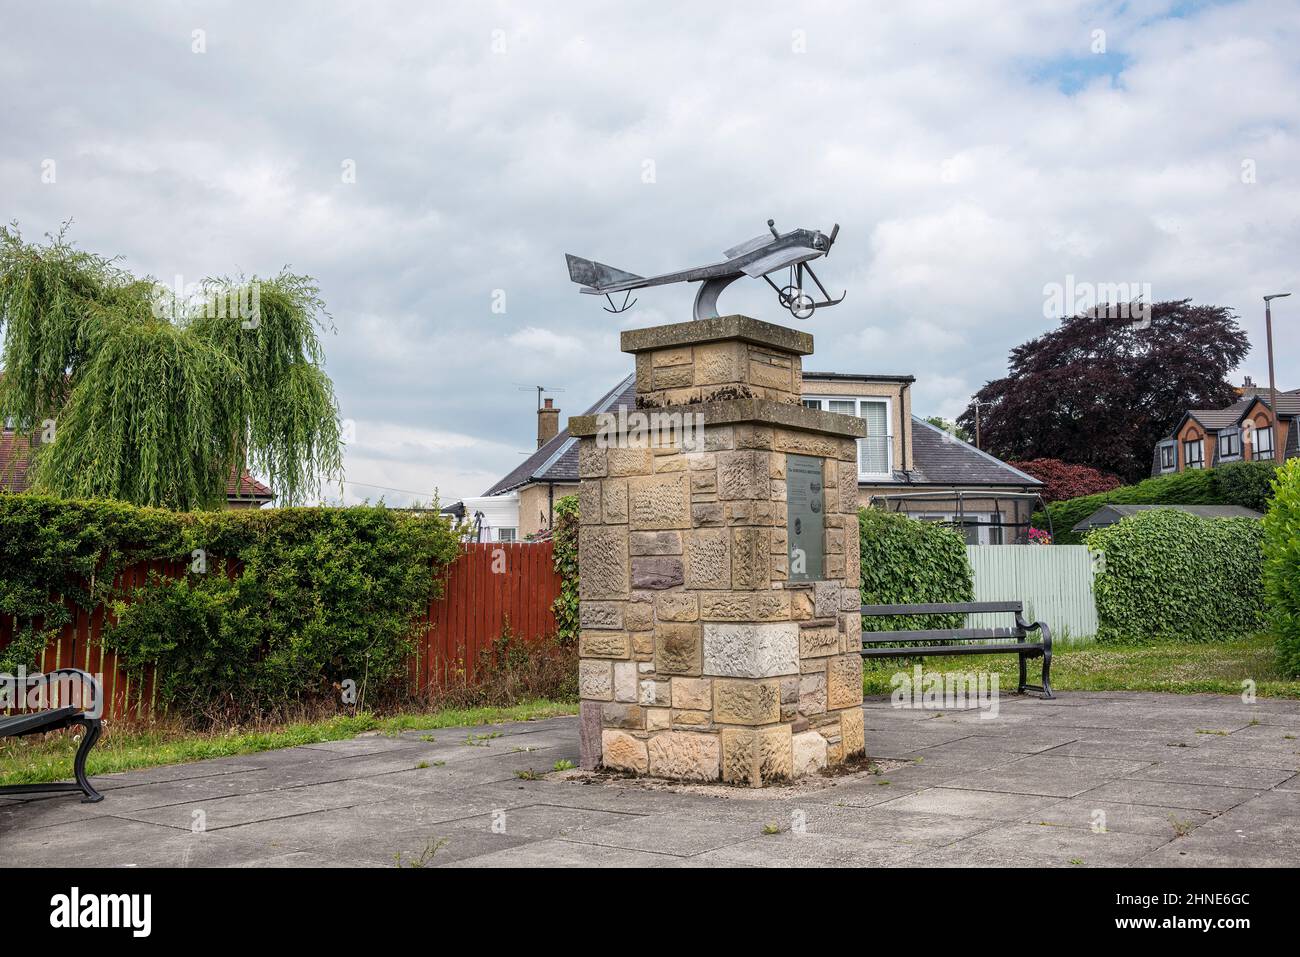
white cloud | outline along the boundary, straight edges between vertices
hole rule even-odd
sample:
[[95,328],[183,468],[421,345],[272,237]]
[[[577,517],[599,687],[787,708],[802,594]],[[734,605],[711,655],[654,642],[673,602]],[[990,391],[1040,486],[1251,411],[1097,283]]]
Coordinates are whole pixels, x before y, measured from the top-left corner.
[[[283,264],[316,277],[338,328],[324,343],[345,416],[366,424],[375,445],[348,450],[349,478],[398,488],[476,494],[515,465],[534,440],[532,382],[558,388],[565,414],[583,411],[633,365],[617,348],[620,329],[688,318],[693,289],[643,289],[632,312],[613,317],[567,282],[566,251],[646,275],[709,261],[774,218],[781,227],[843,225],[835,252],[817,271],[844,303],[800,325],[817,337],[809,368],[916,374],[916,411],[952,416],[980,383],[1004,373],[1008,349],[1045,330],[1042,286],[1051,281],[1150,282],[1158,299],[1188,297],[1237,309],[1254,342],[1262,344],[1262,293],[1300,286],[1293,254],[1300,236],[1300,9],[1261,0],[1189,8],[1163,0],[870,5],[836,0],[795,8],[640,1],[611,10],[590,0],[540,12],[525,3],[212,6],[198,12],[159,1],[123,7],[42,5],[8,20],[0,42],[0,83],[26,91],[0,113],[0,213],[34,237],[73,217],[76,241],[157,277],[276,272]],[[1300,386],[1300,306],[1274,310],[1279,381]],[[723,296],[722,308],[782,319],[765,285],[739,282]],[[208,53],[189,52],[194,27],[207,30]],[[1088,53],[1096,28],[1107,31],[1106,57]],[[58,183],[41,183],[41,162],[56,159]],[[356,161],[356,183],[341,182],[343,160]],[[506,290],[507,312],[491,311],[496,289]],[[1244,160],[1255,164],[1256,183],[1242,183]],[[793,30],[806,37],[807,53],[793,52]],[[493,30],[504,31],[505,52],[493,52]],[[1260,378],[1262,347],[1247,362]]]

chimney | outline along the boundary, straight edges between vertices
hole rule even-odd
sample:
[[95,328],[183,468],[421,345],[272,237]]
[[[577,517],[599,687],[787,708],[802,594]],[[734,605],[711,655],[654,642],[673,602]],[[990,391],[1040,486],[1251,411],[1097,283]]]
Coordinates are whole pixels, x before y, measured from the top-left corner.
[[542,407],[537,410],[537,447],[540,448],[558,434],[558,426],[560,410],[553,407],[553,399],[546,398]]
[[1244,377],[1243,384],[1234,390],[1239,396],[1246,397],[1252,397],[1257,394],[1258,388],[1251,377],[1248,375]]

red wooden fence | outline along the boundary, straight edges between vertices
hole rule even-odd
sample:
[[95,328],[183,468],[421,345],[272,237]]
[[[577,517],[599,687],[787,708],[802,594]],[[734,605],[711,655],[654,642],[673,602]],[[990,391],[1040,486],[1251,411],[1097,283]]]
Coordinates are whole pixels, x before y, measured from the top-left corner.
[[482,653],[509,628],[512,634],[528,642],[555,633],[556,624],[552,604],[560,594],[561,578],[554,570],[552,543],[487,543],[466,545],[460,558],[446,570],[443,599],[430,604],[427,629],[412,673],[419,690],[447,683],[472,680]]
[[[447,682],[472,680],[481,654],[504,632],[507,622],[512,633],[528,642],[540,639],[556,631],[552,604],[560,592],[560,576],[554,571],[552,543],[471,544],[464,547],[462,555],[442,572],[445,582],[443,599],[431,602],[422,623],[410,669],[412,690],[419,693]],[[142,680],[134,679],[119,667],[115,655],[103,647],[101,633],[110,611],[101,605],[89,613],[64,600],[73,620],[64,626],[58,639],[47,645],[32,671],[72,666],[103,677],[106,719],[143,720],[155,714],[156,678],[151,672]],[[129,566],[115,581],[128,603],[133,589],[145,582],[151,570],[169,578],[186,574],[186,563],[178,561],[151,561]],[[0,615],[0,650],[12,640],[13,620]]]

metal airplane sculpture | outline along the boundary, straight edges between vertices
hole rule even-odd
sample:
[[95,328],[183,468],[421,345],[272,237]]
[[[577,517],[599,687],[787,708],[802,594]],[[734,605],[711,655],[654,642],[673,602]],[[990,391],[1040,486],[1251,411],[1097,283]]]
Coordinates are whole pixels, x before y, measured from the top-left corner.
[[[799,229],[779,234],[770,218],[767,223],[771,235],[760,236],[724,251],[725,261],[652,277],[644,277],[570,254],[566,258],[571,280],[581,285],[583,294],[607,296],[607,312],[620,313],[630,309],[637,300],[629,298],[631,290],[680,282],[701,281],[694,305],[694,319],[716,318],[718,295],[730,284],[743,276],[763,279],[777,292],[779,303],[798,319],[808,319],[818,307],[829,307],[842,302],[845,296],[833,299],[811,268],[810,261],[828,255],[840,227],[836,223],[828,236],[817,230]],[[804,290],[804,276],[810,277],[823,298],[820,302]],[[779,287],[770,276],[784,269],[789,271],[786,283]],[[614,304],[613,293],[625,293],[621,304]]]

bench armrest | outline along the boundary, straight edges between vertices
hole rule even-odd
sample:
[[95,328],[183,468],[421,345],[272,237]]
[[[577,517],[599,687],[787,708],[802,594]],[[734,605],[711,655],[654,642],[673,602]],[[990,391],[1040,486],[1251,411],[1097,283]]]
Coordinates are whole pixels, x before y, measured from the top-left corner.
[[1017,626],[1025,632],[1034,631],[1039,631],[1042,636],[1042,642],[1046,651],[1050,653],[1052,642],[1051,632],[1049,627],[1044,621],[1036,621],[1031,623],[1026,622],[1018,612],[1016,618]]

